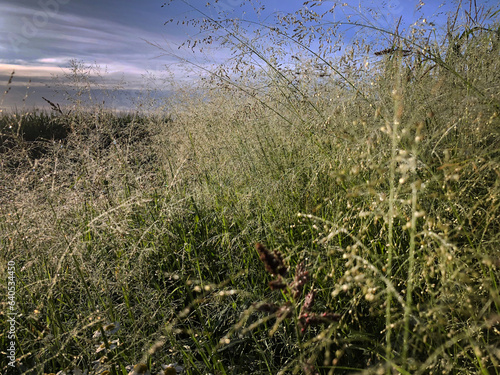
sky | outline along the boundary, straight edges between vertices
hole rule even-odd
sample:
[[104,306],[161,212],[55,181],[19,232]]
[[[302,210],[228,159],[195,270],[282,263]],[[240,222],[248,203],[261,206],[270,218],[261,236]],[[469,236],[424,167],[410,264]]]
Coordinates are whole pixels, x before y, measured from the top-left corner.
[[[70,61],[74,60],[100,68],[101,76],[95,78],[102,88],[115,89],[115,99],[109,99],[108,104],[122,109],[129,104],[126,98],[134,97],[149,84],[160,85],[161,80],[156,81],[151,77],[158,77],[165,73],[165,66],[169,66],[172,72],[179,75],[178,79],[186,78],[176,67],[176,59],[163,53],[153,44],[159,44],[188,59],[199,59],[189,51],[177,50],[177,46],[200,30],[172,22],[165,24],[169,19],[178,20],[202,16],[191,7],[204,10],[214,17],[216,10],[225,10],[233,16],[261,22],[271,22],[273,13],[294,11],[302,5],[303,1],[292,0],[286,1],[270,0],[261,2],[266,8],[259,18],[243,5],[244,0],[219,0],[210,10],[205,7],[208,0],[173,1],[164,6],[164,1],[149,0],[145,1],[129,0],[0,0],[0,93],[10,87],[10,91],[0,97],[0,110],[27,109],[47,105],[42,96],[54,102],[61,102],[64,86],[60,78],[69,73]],[[442,17],[451,5],[439,6],[443,1],[435,0],[343,0],[354,9],[361,3],[381,7],[385,16],[380,21],[382,27],[387,27],[401,16],[408,23],[422,15],[417,10],[419,3],[425,3],[420,12],[425,11]],[[339,1],[324,1],[322,6],[325,10]],[[221,60],[227,57],[222,49],[215,58]],[[8,84],[11,71],[15,71],[12,82]],[[338,20],[345,16],[340,14]]]

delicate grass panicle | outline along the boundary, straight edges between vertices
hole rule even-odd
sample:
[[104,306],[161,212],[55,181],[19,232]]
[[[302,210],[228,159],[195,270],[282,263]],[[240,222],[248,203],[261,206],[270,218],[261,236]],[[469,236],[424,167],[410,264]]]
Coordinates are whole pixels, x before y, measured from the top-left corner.
[[[74,62],[75,95],[69,108],[48,100],[53,112],[2,113],[0,119],[0,217],[1,269],[12,260],[16,265],[16,368],[10,367],[2,355],[1,372],[87,374],[397,374],[499,374],[500,362],[500,297],[499,293],[500,241],[500,69],[498,8],[488,9],[462,0],[451,13],[445,30],[440,30],[421,3],[422,18],[410,26],[380,27],[378,14],[333,2],[305,2],[297,12],[277,15],[273,22],[251,23],[222,14],[211,19],[212,9],[194,9],[188,24],[201,27],[200,40],[191,39],[191,47],[207,49],[217,41],[234,52],[231,59],[213,66],[182,60],[204,78],[198,82],[171,81],[175,95],[155,105],[162,110],[119,114],[107,110],[93,96],[89,68]],[[349,23],[331,22],[342,12],[349,17]],[[1,320],[7,326],[6,304],[3,300]],[[2,277],[1,289],[7,291],[7,277]]]

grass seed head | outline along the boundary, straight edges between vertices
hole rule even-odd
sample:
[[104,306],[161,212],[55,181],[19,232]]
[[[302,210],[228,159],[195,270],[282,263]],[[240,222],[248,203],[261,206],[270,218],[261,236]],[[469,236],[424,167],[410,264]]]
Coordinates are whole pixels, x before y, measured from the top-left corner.
[[278,279],[270,281],[269,284],[270,289],[275,290],[281,290],[286,289],[287,285],[280,276]]
[[179,365],[178,363],[173,363],[166,365],[162,365],[163,370],[161,371],[160,372],[158,375],[174,375],[182,373],[184,369],[184,367]]
[[275,277],[277,275],[286,276],[288,272],[288,268],[285,266],[282,255],[279,251],[275,251],[271,252],[265,246],[258,242],[255,246],[259,254],[260,259],[264,263],[266,271]]
[[306,270],[303,262],[302,262],[297,265],[297,266],[294,280],[292,284],[292,289],[293,297],[296,299],[300,298],[304,286],[307,282],[309,279],[309,272]]
[[150,375],[150,373],[146,364],[142,363],[138,363],[140,364],[136,364],[133,369],[128,375]]
[[314,290],[312,290],[306,295],[304,303],[302,307],[302,312],[306,312],[310,311],[313,305],[314,305],[314,301],[316,293]]

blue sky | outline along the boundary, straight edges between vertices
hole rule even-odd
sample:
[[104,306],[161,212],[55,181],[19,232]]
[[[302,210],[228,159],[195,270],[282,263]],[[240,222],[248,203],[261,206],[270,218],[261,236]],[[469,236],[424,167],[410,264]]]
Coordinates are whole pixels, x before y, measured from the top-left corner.
[[[123,81],[122,92],[134,93],[144,87],[143,74],[161,75],[165,65],[176,61],[171,57],[161,55],[160,51],[149,43],[157,43],[174,48],[176,52],[194,59],[200,58],[185,51],[179,51],[175,48],[197,30],[179,26],[175,23],[163,24],[170,19],[181,20],[200,16],[182,1],[174,1],[163,8],[164,1],[110,0],[0,0],[0,79],[6,89],[10,73],[15,70],[11,91],[3,98],[3,108],[40,106],[46,103],[40,98],[44,96],[54,101],[60,100],[52,89],[55,75],[61,76],[66,70],[71,59],[76,59],[89,64],[96,64],[106,71],[104,85],[113,86]],[[374,6],[380,9],[385,16],[379,21],[382,27],[390,27],[401,15],[407,24],[422,14],[416,11],[419,0],[361,0],[364,6]],[[283,1],[271,0],[260,2],[266,7],[260,22],[270,22],[273,13],[297,10],[304,1]],[[249,8],[241,7],[243,0],[221,0],[215,5],[235,16],[257,21],[253,12],[242,13]],[[450,9],[453,2],[440,8],[441,0],[423,0],[425,4],[420,11],[445,20],[444,13]],[[208,11],[205,7],[207,0],[188,0],[194,7]],[[344,0],[354,10],[361,1]],[[323,1],[322,9],[326,9],[339,1]],[[219,51],[215,58],[224,59],[224,51]],[[487,4],[496,2],[483,0],[476,3]],[[337,21],[346,16],[339,12]],[[211,15],[216,13],[212,8]],[[27,93],[27,99],[22,102]]]

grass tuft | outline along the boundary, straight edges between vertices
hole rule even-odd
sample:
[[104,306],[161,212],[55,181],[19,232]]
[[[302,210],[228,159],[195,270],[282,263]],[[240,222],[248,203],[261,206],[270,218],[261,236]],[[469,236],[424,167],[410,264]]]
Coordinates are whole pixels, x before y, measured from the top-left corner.
[[[450,18],[446,32],[438,33],[422,19],[407,30],[386,30],[367,18],[370,13],[353,15],[351,24],[358,32],[350,44],[336,37],[351,35],[342,23],[323,23],[321,15],[304,6],[299,12],[278,16],[274,25],[222,22],[207,16],[201,28],[241,54],[207,71],[203,80],[185,85],[174,81],[175,96],[165,99],[169,113],[147,111],[123,115],[104,110],[100,104],[77,102],[71,111],[52,103],[53,112],[0,114],[0,269],[16,280],[16,371],[25,374],[65,373],[112,374],[337,374],[356,373],[371,374],[500,373],[499,329],[500,152],[498,10],[476,9],[465,14],[459,6]],[[345,47],[342,57],[329,51],[342,42]],[[0,318],[7,325],[7,302],[3,301]],[[367,33],[380,32],[380,39],[361,39]],[[3,372],[12,370],[3,355],[0,366]],[[5,275],[0,284],[7,296],[8,279]],[[9,342],[5,333],[0,339],[5,348]],[[337,4],[327,15],[344,8]]]

